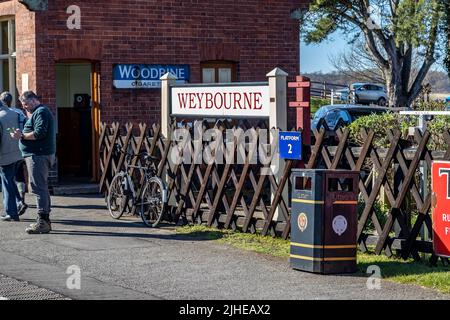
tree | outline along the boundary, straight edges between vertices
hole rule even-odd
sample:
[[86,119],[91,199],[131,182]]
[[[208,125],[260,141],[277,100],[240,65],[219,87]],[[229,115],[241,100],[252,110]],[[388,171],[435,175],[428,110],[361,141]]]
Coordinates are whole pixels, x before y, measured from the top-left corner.
[[347,77],[360,81],[378,83],[384,82],[383,73],[383,69],[372,56],[365,50],[363,45],[361,44],[362,40],[359,40],[355,43],[353,43],[351,50],[331,55],[329,58],[330,62],[339,73]]
[[[448,28],[448,0],[312,0],[309,11],[304,18],[303,32],[306,43],[320,43],[336,30],[340,30],[347,34],[351,43],[358,39],[363,39],[364,50],[372,56],[377,65],[381,67],[387,90],[390,105],[396,107],[410,106],[420,93],[423,82],[432,65],[445,55],[446,35]],[[417,70],[413,70],[413,59],[416,55],[419,60],[419,66]],[[447,62],[450,55],[446,54]]]
[[444,21],[446,36],[446,52],[444,60],[444,65],[447,71],[449,79],[450,79],[450,2],[447,0],[444,5],[445,13],[445,17]]

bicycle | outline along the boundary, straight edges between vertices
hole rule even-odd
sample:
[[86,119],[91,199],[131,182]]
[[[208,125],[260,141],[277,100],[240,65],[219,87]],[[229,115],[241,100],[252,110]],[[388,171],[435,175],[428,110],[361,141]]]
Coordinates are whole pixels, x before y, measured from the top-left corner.
[[[151,227],[157,227],[161,220],[167,205],[167,189],[165,184],[157,175],[157,168],[155,164],[157,158],[145,153],[134,154],[123,151],[119,145],[116,145],[116,149],[121,153],[124,153],[126,157],[125,166],[125,171],[121,171],[116,174],[111,182],[107,198],[107,207],[112,218],[116,219],[120,219],[124,213],[131,199],[132,205],[136,206],[140,205],[139,215],[146,226]],[[144,181],[142,195],[139,200],[135,185],[129,173],[129,169],[138,169],[144,171]],[[144,162],[150,164],[144,167],[131,165],[130,159],[144,155]]]

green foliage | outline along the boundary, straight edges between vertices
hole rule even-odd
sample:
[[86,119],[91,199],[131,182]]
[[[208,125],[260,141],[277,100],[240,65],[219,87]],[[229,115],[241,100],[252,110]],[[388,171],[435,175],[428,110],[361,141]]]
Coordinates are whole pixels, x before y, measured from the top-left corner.
[[388,147],[390,144],[388,137],[386,133],[389,128],[393,130],[397,129],[401,130],[402,136],[406,138],[408,133],[408,128],[417,124],[417,119],[413,117],[407,118],[409,117],[400,116],[399,113],[391,112],[380,114],[372,114],[368,116],[360,117],[349,125],[351,139],[358,144],[364,144],[365,139],[361,134],[361,129],[372,130],[375,132],[374,144],[378,147]]
[[[425,26],[425,22],[427,15],[426,4],[427,6],[427,1],[421,0],[405,0],[400,3],[397,12],[397,17],[395,21],[394,28],[396,37],[396,41],[398,45],[401,43],[409,43],[416,47],[422,44],[421,37],[424,33],[426,29]],[[411,30],[415,30],[417,32],[411,32]]]
[[442,0],[444,10],[443,29],[446,36],[445,37],[446,41],[444,59],[444,66],[447,71],[449,77],[450,79],[450,1],[446,0]]
[[[361,134],[361,129],[374,130],[375,134],[374,144],[378,147],[390,147],[390,142],[386,133],[388,129],[395,130],[400,130],[403,139],[408,140],[409,127],[415,127],[418,123],[418,116],[403,116],[398,113],[390,112],[382,114],[374,114],[360,118],[349,125],[351,139],[358,144],[363,144],[365,140]],[[450,116],[435,116],[432,120],[428,122],[427,127],[431,134],[431,138],[429,144],[427,145],[430,150],[446,150],[448,147],[445,142],[442,135],[443,131],[450,130]],[[417,110],[422,110],[435,111],[444,110],[445,104],[442,102],[432,101],[434,102],[422,102],[417,108]]]
[[[376,201],[374,205],[374,209],[373,209],[376,216],[381,225],[384,226],[387,220],[389,210],[388,206],[384,203],[379,201]],[[363,199],[359,199],[358,204],[358,220],[359,220],[363,212],[366,205],[365,201]],[[366,227],[365,231],[375,231],[375,228],[371,219],[369,219],[366,225]]]
[[321,107],[330,104],[330,100],[329,99],[317,98],[311,98],[311,118],[314,117],[315,112]]

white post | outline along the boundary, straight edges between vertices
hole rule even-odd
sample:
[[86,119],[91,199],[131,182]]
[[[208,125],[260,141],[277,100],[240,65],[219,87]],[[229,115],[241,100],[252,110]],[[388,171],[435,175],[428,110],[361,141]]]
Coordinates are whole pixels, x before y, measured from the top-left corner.
[[[265,76],[268,76],[269,85],[270,107],[269,125],[270,129],[276,128],[282,131],[287,130],[287,78],[288,74],[279,68],[275,68]],[[285,161],[280,158],[278,168],[272,166],[272,171],[276,172],[275,177],[278,183],[280,181],[285,167]],[[288,190],[287,184],[283,192],[283,198],[288,200]],[[277,209],[273,218],[274,222],[278,220],[279,213]],[[278,139],[278,136],[273,138],[270,134],[270,143],[272,143],[273,139]],[[273,194],[272,196],[272,202],[273,200]]]
[[[171,113],[170,96],[170,87],[176,83],[177,77],[170,72],[165,74],[160,78],[161,82],[161,133],[166,140],[169,136],[169,132],[171,124],[170,111]],[[165,168],[162,174],[162,177],[165,177],[165,182],[169,181],[169,177]],[[170,205],[174,205],[176,203],[174,198],[172,194],[172,198],[167,200]],[[171,143],[168,140],[167,143]]]
[[162,134],[166,139],[169,135],[169,131],[171,123],[170,114],[171,107],[170,104],[170,87],[176,83],[177,77],[170,72],[165,74],[160,78],[161,82],[161,122]]
[[334,105],[334,89],[331,89],[331,105]]

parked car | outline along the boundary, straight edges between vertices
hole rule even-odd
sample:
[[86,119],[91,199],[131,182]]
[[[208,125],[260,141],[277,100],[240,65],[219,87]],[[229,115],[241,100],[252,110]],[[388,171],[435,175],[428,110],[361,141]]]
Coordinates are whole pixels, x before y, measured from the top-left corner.
[[380,106],[385,106],[388,100],[386,91],[383,86],[370,83],[353,83],[350,87],[350,99],[356,104],[372,104],[370,103],[376,104]]
[[326,124],[329,130],[335,130],[340,127],[345,126],[351,123],[360,117],[369,115],[374,113],[378,113],[376,114],[392,111],[392,108],[382,107],[373,107],[356,105],[346,104],[338,104],[334,105],[325,105],[318,109],[313,118],[311,124],[311,129],[318,129],[323,125],[321,124]]

